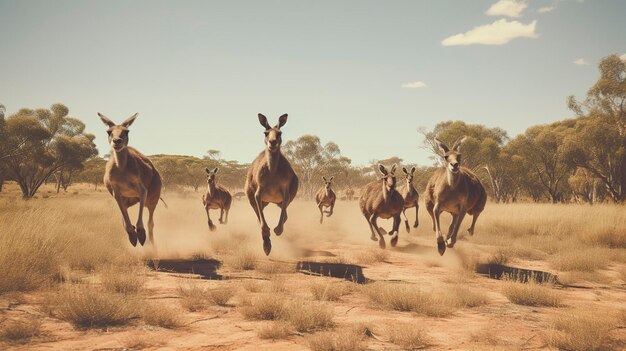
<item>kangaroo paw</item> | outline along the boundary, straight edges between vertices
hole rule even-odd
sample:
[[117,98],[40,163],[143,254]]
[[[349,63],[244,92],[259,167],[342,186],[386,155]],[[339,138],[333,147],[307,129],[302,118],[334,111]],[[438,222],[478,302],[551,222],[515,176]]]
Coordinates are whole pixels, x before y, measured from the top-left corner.
[[405,220],[405,224],[406,232],[409,233],[410,233],[410,227],[408,221],[409,220]]
[[444,241],[443,237],[440,237],[437,239],[438,251],[441,256],[445,253],[446,247],[445,241]]
[[146,240],[146,232],[144,228],[137,227],[137,239],[141,246],[143,246]]
[[263,248],[266,255],[266,256],[270,256],[269,255],[271,251],[271,241],[269,237],[264,237],[263,240]]

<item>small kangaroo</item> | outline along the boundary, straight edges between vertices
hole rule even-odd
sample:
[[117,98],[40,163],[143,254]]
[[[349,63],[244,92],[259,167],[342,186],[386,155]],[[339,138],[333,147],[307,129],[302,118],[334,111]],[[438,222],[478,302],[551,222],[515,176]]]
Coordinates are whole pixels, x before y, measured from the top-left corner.
[[406,209],[415,207],[416,212],[416,216],[415,221],[413,225],[414,228],[417,228],[419,224],[418,214],[419,212],[419,194],[415,188],[413,183],[414,177],[415,167],[412,167],[410,171],[403,167],[403,172],[405,175],[405,185],[399,190],[402,196],[404,201],[404,207],[402,212],[404,216],[405,220],[405,227],[408,234],[410,232],[410,228],[407,216],[406,215]]
[[[379,242],[379,247],[383,250],[386,246],[383,235],[386,234],[385,230],[377,226],[377,220],[379,217],[384,219],[393,218],[393,227],[389,234],[392,235],[391,245],[396,246],[398,239],[398,231],[401,220],[400,215],[403,209],[404,203],[402,196],[396,189],[396,178],[395,174],[396,166],[394,163],[389,172],[383,165],[379,165],[379,170],[382,176],[378,181],[372,182],[366,185],[363,190],[359,202],[361,210],[371,230],[371,240]],[[379,236],[379,239],[376,238],[376,232]]]
[[209,230],[214,231],[216,228],[211,219],[209,213],[209,209],[220,209],[219,224],[227,224],[228,220],[228,215],[232,201],[232,197],[229,191],[220,185],[216,184],[216,175],[218,171],[218,167],[211,171],[207,168],[204,169],[207,174],[207,183],[208,181],[207,192],[202,197],[202,201],[206,211],[208,220]]
[[330,177],[327,181],[326,177],[322,177],[325,185],[321,187],[316,194],[316,202],[320,212],[320,224],[324,223],[323,222],[324,214],[323,207],[329,207],[329,209],[326,213],[329,218],[333,213],[335,203],[336,199],[336,195],[332,188],[332,182],[335,177]]

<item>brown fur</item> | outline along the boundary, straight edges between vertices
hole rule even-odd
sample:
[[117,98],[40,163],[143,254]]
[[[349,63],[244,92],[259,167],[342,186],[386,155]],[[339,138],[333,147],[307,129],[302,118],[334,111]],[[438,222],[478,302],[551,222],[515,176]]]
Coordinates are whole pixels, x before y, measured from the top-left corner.
[[416,212],[415,222],[412,227],[417,228],[419,224],[419,194],[415,188],[413,183],[414,177],[415,167],[412,167],[410,171],[407,171],[406,168],[402,168],[405,175],[405,183],[403,187],[401,187],[399,191],[403,198],[404,202],[404,207],[402,211],[405,218],[405,226],[407,233],[411,232],[407,216],[406,215],[406,209],[414,207]]
[[298,178],[288,161],[280,151],[280,146],[282,141],[280,128],[287,122],[287,114],[282,115],[279,119],[279,124],[274,127],[270,127],[264,115],[258,114],[259,121],[265,129],[265,139],[266,149],[257,156],[248,169],[245,187],[246,194],[261,226],[261,232],[264,244],[262,245],[267,256],[271,250],[271,244],[269,227],[262,211],[269,203],[273,203],[282,208],[278,226],[273,230],[277,236],[282,234],[287,217],[287,208],[296,196],[298,188]]
[[319,209],[320,213],[320,224],[323,223],[323,219],[324,215],[323,207],[329,207],[329,209],[326,213],[329,218],[333,213],[334,208],[336,199],[336,195],[332,188],[332,182],[334,177],[332,177],[328,180],[324,177],[322,177],[325,184],[318,191],[315,196],[317,205]]
[[[104,124],[108,126],[109,143],[112,147],[111,155],[106,165],[103,181],[110,194],[115,198],[123,217],[125,230],[127,231],[131,244],[136,247],[137,241],[144,246],[146,235],[142,218],[144,205],[148,210],[149,214],[148,227],[149,241],[154,245],[153,234],[154,221],[153,215],[160,197],[162,183],[160,175],[150,160],[144,155],[135,149],[128,146],[128,128],[134,121],[138,114],[133,115],[118,126],[106,117],[98,113]],[[136,227],[131,224],[127,209],[137,203],[140,205],[137,223]]]
[[228,220],[228,215],[232,201],[232,197],[229,191],[222,186],[216,183],[216,174],[219,168],[215,168],[212,172],[207,168],[204,169],[207,174],[207,191],[202,197],[202,201],[206,211],[208,220],[209,230],[214,231],[216,228],[210,217],[209,210],[212,209],[220,209],[219,224],[227,224]]
[[[428,182],[425,197],[426,207],[433,221],[433,229],[436,235],[439,252],[442,256],[447,245],[450,249],[454,246],[459,229],[465,215],[469,214],[473,216],[472,223],[468,231],[473,236],[476,220],[486,205],[487,195],[485,189],[478,178],[471,170],[460,166],[461,161],[460,146],[464,140],[464,137],[456,141],[451,151],[442,141],[435,139],[444,153],[444,157],[447,166],[437,169]],[[439,223],[439,216],[443,210],[453,215],[453,220],[449,228],[445,243]]]
[[[404,202],[402,196],[396,189],[395,165],[394,164],[389,172],[383,165],[379,165],[380,172],[383,176],[380,180],[367,184],[362,190],[362,194],[359,201],[360,208],[371,230],[371,240],[379,242],[379,246],[383,249],[386,247],[383,235],[387,233],[377,225],[377,218],[389,219],[387,218],[393,218],[393,228],[388,234],[392,236],[391,245],[396,246],[398,239],[398,229],[401,221],[400,216],[403,209]],[[375,238],[378,233],[379,239]]]

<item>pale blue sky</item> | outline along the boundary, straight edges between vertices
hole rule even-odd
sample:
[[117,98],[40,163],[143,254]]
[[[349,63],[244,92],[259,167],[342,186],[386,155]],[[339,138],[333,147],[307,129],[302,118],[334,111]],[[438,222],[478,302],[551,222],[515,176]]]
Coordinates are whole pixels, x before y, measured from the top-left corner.
[[[47,107],[56,102],[64,102],[95,136],[101,154],[108,152],[104,129],[95,112],[101,112],[118,122],[137,111],[141,115],[131,129],[131,144],[147,154],[167,153],[202,156],[208,148],[221,150],[224,158],[250,162],[262,148],[262,129],[255,114],[262,111],[273,124],[281,113],[289,113],[289,121],[283,129],[286,140],[305,134],[317,134],[324,142],[333,141],[357,164],[396,155],[411,163],[430,164],[416,128],[451,119],[505,128],[512,137],[537,123],[545,123],[571,116],[566,107],[566,97],[571,94],[581,97],[597,78],[597,62],[608,53],[626,54],[626,0],[553,1],[530,0],[525,7],[486,14],[497,0],[435,1],[0,1],[0,100],[11,114],[23,107]],[[511,40],[503,45],[442,45],[443,40],[486,24],[496,31],[476,39],[490,43]],[[402,88],[405,83],[423,82],[424,88]],[[465,38],[471,42],[476,36],[469,33]]]

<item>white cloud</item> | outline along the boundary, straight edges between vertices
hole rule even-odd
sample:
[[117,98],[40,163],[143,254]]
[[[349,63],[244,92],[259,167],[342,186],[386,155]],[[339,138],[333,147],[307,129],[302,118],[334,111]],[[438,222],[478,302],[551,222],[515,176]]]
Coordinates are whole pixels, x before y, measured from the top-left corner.
[[424,88],[427,86],[424,82],[420,81],[416,81],[414,82],[406,83],[401,85],[402,88],[416,89],[420,88]]
[[622,55],[621,54],[620,59],[625,62],[626,62],[626,53]]
[[542,13],[546,13],[554,11],[557,8],[554,6],[547,6],[545,7],[540,7],[537,11],[537,12]]
[[577,65],[589,65],[589,64],[584,58],[580,58],[576,60],[573,63]]
[[523,11],[528,5],[525,1],[508,0],[500,0],[494,4],[487,10],[486,15],[497,16],[520,17]]
[[449,37],[442,41],[442,45],[446,46],[479,44],[488,45],[502,45],[507,43],[516,38],[522,37],[531,38],[536,38],[539,36],[535,31],[537,20],[525,25],[517,21],[508,21],[505,19],[500,19],[490,24],[478,26],[464,33],[460,33]]

